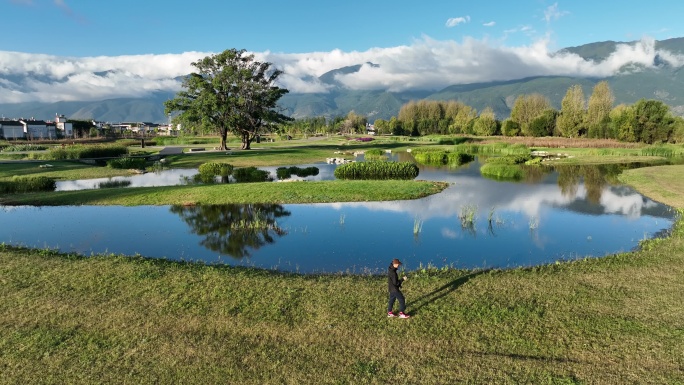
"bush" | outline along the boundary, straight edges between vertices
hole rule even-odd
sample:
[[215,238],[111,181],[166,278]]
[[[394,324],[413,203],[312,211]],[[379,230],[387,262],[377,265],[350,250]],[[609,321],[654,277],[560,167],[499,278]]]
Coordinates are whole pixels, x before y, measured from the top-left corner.
[[42,176],[36,177],[21,177],[15,176],[11,181],[0,181],[0,193],[8,194],[33,192],[50,191],[54,191],[56,188],[56,183],[54,179]]
[[146,164],[146,159],[142,158],[122,157],[122,158],[115,159],[107,161],[107,166],[114,169],[144,169]]
[[349,163],[336,167],[334,174],[337,179],[412,179],[418,176],[419,172],[418,166],[410,162],[356,162],[354,163]]
[[228,176],[232,174],[234,169],[232,165],[227,163],[213,162],[209,162],[199,165],[199,173],[208,176]]
[[233,176],[237,182],[263,182],[267,181],[272,180],[268,171],[258,169],[255,167],[247,167],[245,168],[239,168],[234,170]]

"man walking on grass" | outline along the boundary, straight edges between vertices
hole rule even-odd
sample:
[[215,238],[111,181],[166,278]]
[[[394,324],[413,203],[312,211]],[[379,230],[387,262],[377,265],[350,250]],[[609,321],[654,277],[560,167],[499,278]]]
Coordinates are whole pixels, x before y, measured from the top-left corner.
[[388,317],[396,317],[393,311],[395,300],[399,300],[399,318],[409,318],[410,316],[404,313],[405,309],[405,298],[403,294],[400,290],[402,283],[408,278],[404,275],[401,280],[398,278],[397,270],[401,263],[396,257],[389,266],[388,271],[388,286],[389,292],[388,313]]

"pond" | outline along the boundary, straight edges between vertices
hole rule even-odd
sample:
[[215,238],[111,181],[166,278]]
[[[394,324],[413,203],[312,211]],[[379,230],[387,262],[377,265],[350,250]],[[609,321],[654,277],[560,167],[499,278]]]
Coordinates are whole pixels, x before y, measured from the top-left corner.
[[[409,271],[424,266],[466,268],[505,268],[529,266],[587,257],[598,257],[634,249],[640,241],[666,233],[673,225],[675,214],[669,207],[644,197],[630,188],[611,182],[624,166],[581,166],[550,168],[534,167],[521,182],[499,181],[482,178],[478,160],[457,168],[421,166],[419,179],[448,181],[453,184],[441,193],[422,199],[406,201],[320,204],[257,205],[105,207],[95,206],[48,207],[2,207],[0,214],[0,241],[11,244],[81,253],[112,253],[208,263],[247,266],[303,273],[339,273],[363,274],[383,272],[392,258],[400,258]],[[315,178],[331,178],[335,166],[320,165],[322,171]]]

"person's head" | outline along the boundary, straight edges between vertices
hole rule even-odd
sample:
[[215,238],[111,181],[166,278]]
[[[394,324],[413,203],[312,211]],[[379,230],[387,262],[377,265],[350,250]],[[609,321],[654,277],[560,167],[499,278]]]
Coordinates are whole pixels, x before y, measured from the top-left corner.
[[396,268],[397,268],[402,264],[400,260],[396,258],[392,260],[392,265]]

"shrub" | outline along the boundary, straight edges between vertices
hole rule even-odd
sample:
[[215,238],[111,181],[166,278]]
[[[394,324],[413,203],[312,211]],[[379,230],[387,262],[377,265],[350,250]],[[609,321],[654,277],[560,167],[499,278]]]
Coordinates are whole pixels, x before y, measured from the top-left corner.
[[48,191],[54,191],[56,187],[56,183],[54,179],[42,176],[36,177],[20,177],[16,176],[8,181],[0,181],[0,193],[9,194]]
[[227,163],[213,162],[208,162],[200,165],[198,170],[200,174],[211,176],[228,176],[232,174],[234,169],[232,165]]
[[258,169],[255,167],[247,167],[245,168],[239,168],[234,170],[233,176],[237,182],[263,182],[267,181],[272,180],[268,171]]
[[143,158],[121,157],[121,158],[114,159],[107,161],[107,166],[114,169],[144,169],[147,161]]
[[336,168],[334,174],[336,178],[341,179],[412,179],[418,176],[419,170],[416,164],[409,162],[356,162],[342,165]]

